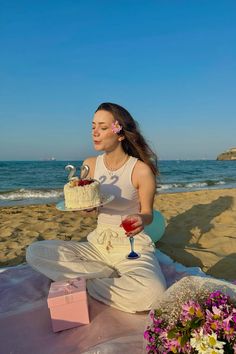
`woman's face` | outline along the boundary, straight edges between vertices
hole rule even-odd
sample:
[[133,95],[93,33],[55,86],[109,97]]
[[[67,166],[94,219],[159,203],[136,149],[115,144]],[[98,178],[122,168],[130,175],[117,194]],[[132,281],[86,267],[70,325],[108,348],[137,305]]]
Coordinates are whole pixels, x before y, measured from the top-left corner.
[[118,135],[113,132],[111,128],[113,121],[114,123],[114,118],[112,114],[110,112],[103,110],[98,110],[94,115],[93,121],[92,124],[92,132],[93,142],[95,150],[100,151],[100,150],[107,151],[111,151],[115,149],[120,143]]

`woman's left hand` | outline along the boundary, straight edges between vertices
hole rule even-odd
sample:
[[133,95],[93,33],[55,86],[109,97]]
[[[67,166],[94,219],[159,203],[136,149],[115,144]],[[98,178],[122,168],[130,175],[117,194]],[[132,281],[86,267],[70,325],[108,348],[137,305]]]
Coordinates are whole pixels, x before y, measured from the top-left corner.
[[129,237],[132,237],[141,232],[144,228],[144,224],[142,216],[139,214],[131,214],[133,215],[128,215],[122,222],[130,220],[130,225],[131,223],[132,230],[128,231],[126,231],[126,235]]

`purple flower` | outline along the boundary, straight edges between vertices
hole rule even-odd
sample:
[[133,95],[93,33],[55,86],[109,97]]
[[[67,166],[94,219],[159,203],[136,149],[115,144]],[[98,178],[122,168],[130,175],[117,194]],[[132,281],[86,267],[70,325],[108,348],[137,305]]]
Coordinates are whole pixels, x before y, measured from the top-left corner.
[[211,306],[215,306],[219,307],[223,305],[225,305],[229,303],[229,296],[223,294],[221,291],[218,290],[211,293],[206,301],[206,306],[209,308],[213,307]]
[[144,338],[148,340],[149,340],[149,332],[147,329],[144,333]]

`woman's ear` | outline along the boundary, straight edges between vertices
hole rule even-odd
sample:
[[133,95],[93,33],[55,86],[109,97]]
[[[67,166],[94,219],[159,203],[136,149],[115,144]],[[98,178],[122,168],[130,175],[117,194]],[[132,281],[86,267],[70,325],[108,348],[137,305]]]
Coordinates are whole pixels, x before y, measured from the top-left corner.
[[118,142],[119,140],[120,142],[126,138],[123,136],[121,136],[118,138]]

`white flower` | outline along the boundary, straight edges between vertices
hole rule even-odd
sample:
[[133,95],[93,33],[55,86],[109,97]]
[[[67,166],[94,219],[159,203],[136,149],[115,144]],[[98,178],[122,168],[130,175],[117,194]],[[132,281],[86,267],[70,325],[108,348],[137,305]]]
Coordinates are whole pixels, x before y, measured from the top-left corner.
[[201,328],[200,333],[196,332],[192,334],[192,338],[190,339],[190,343],[193,348],[196,349],[199,354],[224,354],[223,345],[224,347],[225,342],[217,340],[217,335],[214,333],[205,335],[203,334],[203,330]]
[[224,354],[225,353],[223,349],[209,349],[204,353],[209,354]]
[[202,328],[199,333],[195,331],[192,335],[192,338],[190,339],[190,343],[192,347],[196,349],[200,347],[202,343],[202,339],[203,333]]
[[[217,338],[217,337],[216,333],[211,333],[213,334],[207,334],[209,335],[205,336],[208,344],[210,348],[217,349],[223,349],[224,344],[226,344],[226,343],[222,341],[218,341]],[[223,351],[222,352],[223,354]]]

